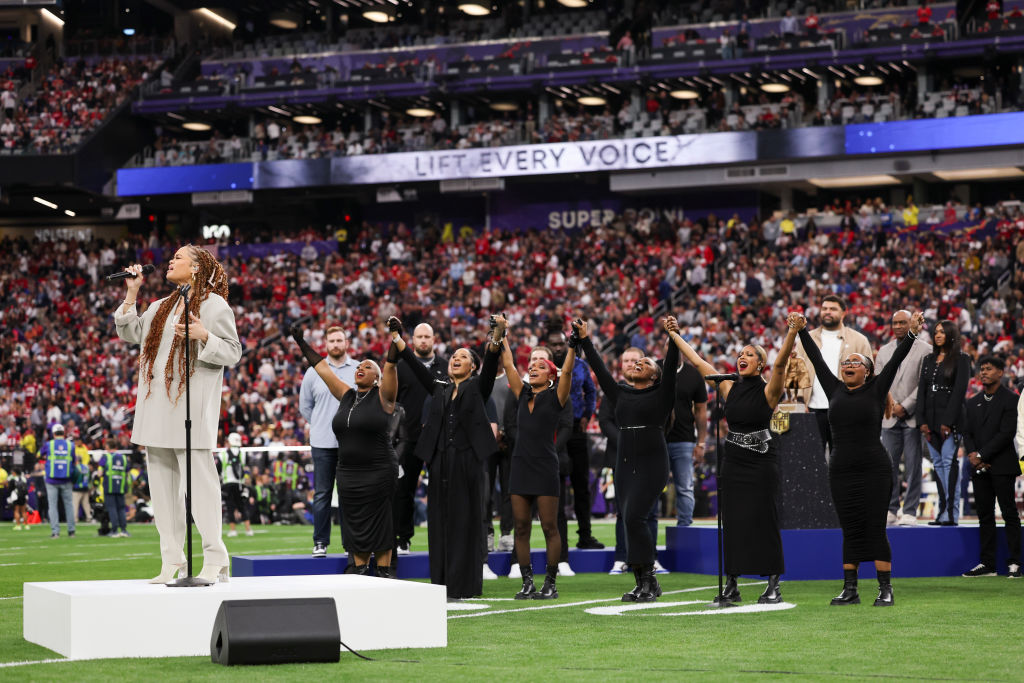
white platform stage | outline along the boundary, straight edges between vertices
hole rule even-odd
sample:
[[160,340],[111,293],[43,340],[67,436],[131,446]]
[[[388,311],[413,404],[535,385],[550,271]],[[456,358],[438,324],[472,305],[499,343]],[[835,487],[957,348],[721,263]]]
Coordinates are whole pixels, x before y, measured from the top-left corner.
[[[353,575],[313,575],[309,576],[243,577],[204,588],[170,588],[138,580],[24,583],[24,638],[73,659],[148,657],[209,656],[213,624],[222,600],[334,597],[337,607],[341,640],[355,650],[440,647],[447,646],[446,590],[445,586]],[[132,616],[145,615],[141,622]]]

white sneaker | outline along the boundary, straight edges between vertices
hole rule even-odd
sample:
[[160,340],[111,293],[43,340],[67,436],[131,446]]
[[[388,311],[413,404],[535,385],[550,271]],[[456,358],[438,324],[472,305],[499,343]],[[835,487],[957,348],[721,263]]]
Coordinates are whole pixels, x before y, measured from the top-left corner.
[[510,534],[506,535],[501,535],[498,540],[497,547],[497,551],[510,552],[514,549],[514,537]]
[[521,572],[519,564],[513,561],[510,571],[507,578],[519,579],[523,578],[522,577]]
[[654,564],[655,574],[667,574],[671,572],[661,565],[659,561],[655,560]]
[[904,514],[900,519],[899,526],[917,526],[917,520],[916,516]]
[[232,537],[237,537],[238,535],[237,531],[235,530],[229,530],[227,534],[227,537],[231,538]]
[[398,543],[397,554],[401,556],[402,555],[408,555],[410,552],[410,547],[409,542]]
[[495,549],[495,541],[493,533],[486,536],[487,551],[492,553]]
[[609,572],[609,575],[619,575],[623,574],[626,568],[626,563],[623,561],[615,561],[612,568]]
[[252,537],[254,536],[254,532],[252,529],[249,529],[245,532],[247,537]]
[[893,526],[897,525],[898,521],[898,515],[890,511],[887,513],[886,524],[888,526]]
[[482,576],[483,580],[493,580],[498,578],[495,572],[491,569],[487,563],[484,563],[482,567]]
[[558,565],[558,575],[567,577],[571,577],[577,575],[571,568],[568,562],[560,562]]

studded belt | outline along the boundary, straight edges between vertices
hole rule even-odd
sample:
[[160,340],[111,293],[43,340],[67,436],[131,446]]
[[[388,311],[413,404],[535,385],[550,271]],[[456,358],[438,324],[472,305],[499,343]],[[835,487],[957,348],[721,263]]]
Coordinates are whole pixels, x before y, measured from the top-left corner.
[[731,431],[727,434],[726,441],[741,447],[763,454],[768,451],[768,443],[772,437],[768,429],[747,433],[742,433]]

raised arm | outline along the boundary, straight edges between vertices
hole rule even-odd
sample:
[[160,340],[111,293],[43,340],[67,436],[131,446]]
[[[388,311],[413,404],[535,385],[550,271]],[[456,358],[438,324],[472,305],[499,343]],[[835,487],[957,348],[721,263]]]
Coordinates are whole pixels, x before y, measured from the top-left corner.
[[573,369],[575,361],[575,348],[569,348],[562,366],[556,392],[560,405],[565,406],[569,398],[573,377]]
[[517,399],[522,391],[523,383],[515,364],[512,352],[506,335],[507,321],[502,315],[492,315],[491,320],[491,334],[487,349],[500,351],[500,359],[504,368],[509,387],[513,394]]
[[787,364],[795,344],[797,334],[806,326],[806,320],[804,316],[798,313],[791,313],[787,319],[788,329],[769,381],[765,388],[766,399],[772,409],[776,408],[783,394]]
[[701,357],[699,353],[677,332],[671,335],[671,339],[685,358],[696,367],[703,378],[710,374],[717,374],[717,369]]
[[666,404],[674,406],[676,393],[677,371],[680,360],[679,346],[672,337],[679,337],[678,330],[678,323],[674,317],[669,316],[664,320],[663,325],[670,338],[668,342],[661,381],[658,390]]
[[886,399],[900,365],[910,352],[915,340],[923,325],[923,316],[920,312],[913,314],[910,323],[910,333],[901,340],[894,351],[893,355],[882,370],[878,372],[875,391],[879,397]]
[[[399,352],[398,345],[393,341],[388,351],[380,380],[379,398],[384,411],[390,414],[394,412],[398,389],[398,382],[397,363]],[[397,318],[393,317],[388,320],[389,329],[400,334],[402,327],[401,323]]]
[[324,381],[333,396],[340,400],[352,387],[337,377],[330,368],[326,360],[321,356],[305,341],[302,330],[288,325],[284,331],[295,340],[308,363]]
[[840,388],[841,382],[829,368],[821,356],[820,350],[814,342],[805,328],[799,331],[799,336],[805,355],[815,369],[816,376],[827,396],[831,398],[834,392]]
[[578,318],[572,322],[574,338],[580,340],[572,342],[582,348],[588,362],[595,374],[606,397],[614,401],[618,399],[620,391],[619,387],[605,365],[600,353],[594,348],[588,332],[588,323]]
[[488,399],[493,389],[495,379],[499,360],[499,352],[491,348],[492,344],[487,343],[479,378],[481,395],[484,401]]

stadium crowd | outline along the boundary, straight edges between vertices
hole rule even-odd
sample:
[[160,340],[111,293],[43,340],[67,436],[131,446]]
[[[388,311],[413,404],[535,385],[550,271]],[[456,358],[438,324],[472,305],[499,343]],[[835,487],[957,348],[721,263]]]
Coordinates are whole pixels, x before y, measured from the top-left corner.
[[[832,204],[804,215],[780,214],[747,224],[738,215],[674,221],[628,212],[586,234],[537,230],[451,234],[431,225],[364,224],[339,243],[329,229],[247,236],[252,242],[287,243],[264,257],[235,257],[229,245],[212,243],[230,276],[230,297],[244,349],[242,363],[227,372],[221,424],[224,435],[237,432],[246,446],[307,446],[307,426],[297,410],[302,361],[280,333],[283,323],[304,319],[316,346],[329,322],[348,328],[352,356],[382,358],[389,340],[384,324],[389,315],[400,315],[410,329],[423,320],[435,325],[438,354],[459,345],[481,345],[491,311],[503,311],[516,327],[515,356],[520,370],[551,324],[565,329],[570,315],[583,313],[610,359],[630,345],[660,356],[656,316],[667,309],[678,316],[683,335],[722,370],[731,370],[737,351],[748,342],[762,344],[774,361],[788,311],[803,309],[814,322],[820,297],[835,292],[850,302],[846,323],[866,333],[876,351],[887,338],[889,315],[901,308],[922,309],[930,324],[949,318],[960,327],[968,354],[998,353],[1007,359],[1007,378],[1013,387],[1024,382],[1024,215],[1016,199],[986,209],[949,204],[943,207],[887,206],[879,199]],[[27,475],[55,423],[66,425],[68,436],[87,449],[136,451],[129,442],[137,358],[114,337],[111,315],[122,294],[118,288],[99,286],[102,276],[132,262],[163,262],[174,248],[160,235],[113,240],[63,241],[45,245],[51,257],[44,265],[33,257],[40,245],[4,237],[0,251],[1,321],[8,333],[0,343],[0,449],[6,457],[20,450]],[[262,460],[252,482],[253,492],[265,473],[281,482],[271,460]],[[159,269],[142,293],[151,300],[165,290]],[[308,503],[297,483],[285,504],[298,510]],[[969,227],[947,235],[941,228],[955,223]],[[131,462],[141,468],[141,453],[135,452]]]

